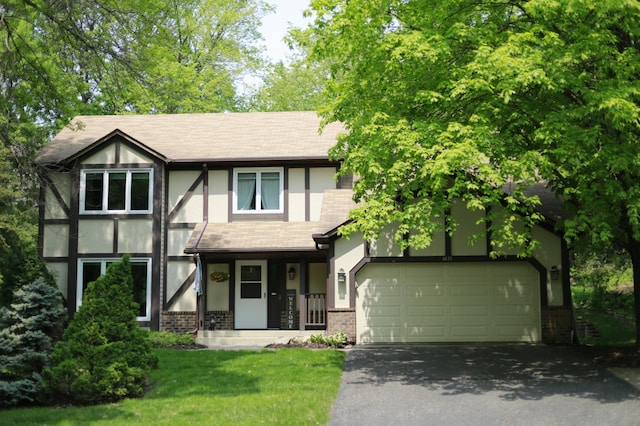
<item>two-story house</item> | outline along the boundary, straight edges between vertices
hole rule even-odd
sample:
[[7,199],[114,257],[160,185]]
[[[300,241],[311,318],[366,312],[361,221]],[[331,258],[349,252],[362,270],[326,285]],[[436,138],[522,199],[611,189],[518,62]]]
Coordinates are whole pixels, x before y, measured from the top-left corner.
[[329,160],[328,151],[343,128],[335,123],[319,131],[320,119],[312,112],[78,116],[43,149],[37,159],[45,177],[41,192],[40,252],[55,275],[71,312],[78,310],[87,284],[103,273],[109,263],[131,253],[139,324],[151,329],[176,331],[207,330],[213,317],[216,330],[258,330],[281,329],[343,331],[359,342],[504,341],[566,340],[571,324],[568,257],[561,237],[542,224],[535,232],[543,247],[527,260],[511,255],[496,260],[489,257],[489,237],[470,246],[468,236],[478,232],[478,212],[468,212],[461,203],[450,212],[461,223],[455,235],[439,234],[428,249],[399,251],[390,238],[368,243],[359,237],[341,238],[338,231],[353,206],[350,179],[335,180],[340,164]]

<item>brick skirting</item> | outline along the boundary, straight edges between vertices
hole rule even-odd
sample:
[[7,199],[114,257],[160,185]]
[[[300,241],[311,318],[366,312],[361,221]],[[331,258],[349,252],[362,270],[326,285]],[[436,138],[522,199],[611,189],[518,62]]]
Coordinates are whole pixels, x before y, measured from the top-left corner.
[[161,319],[161,331],[166,331],[181,334],[193,332],[196,327],[196,315],[195,311],[163,311]]
[[548,306],[546,307],[542,307],[541,313],[542,331],[542,339],[544,343],[565,344],[572,343],[573,333],[573,320],[572,309],[569,307],[557,306]]
[[327,324],[326,335],[332,335],[339,332],[346,333],[350,341],[355,341],[356,337],[356,314],[354,308],[334,308],[327,310]]

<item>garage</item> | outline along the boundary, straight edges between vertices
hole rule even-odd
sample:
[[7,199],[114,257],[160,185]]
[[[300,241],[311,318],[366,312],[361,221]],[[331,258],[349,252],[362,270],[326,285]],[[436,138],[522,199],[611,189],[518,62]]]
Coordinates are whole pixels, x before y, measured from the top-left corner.
[[492,262],[400,263],[367,263],[356,273],[356,339],[358,343],[425,342],[532,342],[541,340],[540,299],[540,273],[528,262],[515,261],[505,262]]

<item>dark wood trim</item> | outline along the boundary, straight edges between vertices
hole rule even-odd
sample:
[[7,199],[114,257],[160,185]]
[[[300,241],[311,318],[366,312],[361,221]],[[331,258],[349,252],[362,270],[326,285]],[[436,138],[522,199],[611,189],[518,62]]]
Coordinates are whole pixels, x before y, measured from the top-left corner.
[[233,168],[228,168],[228,183],[227,187],[228,213],[227,211],[228,222],[234,222],[233,205],[233,189],[234,181],[233,183],[234,177]]
[[307,312],[306,307],[306,295],[308,292],[309,287],[308,276],[308,263],[307,259],[303,256],[301,256],[298,261],[300,271],[299,272],[300,277],[299,278],[299,330],[305,330],[306,322],[306,316]]
[[125,163],[123,164],[109,163],[107,164],[81,164],[79,168],[84,171],[85,170],[100,170],[123,169],[147,169],[154,168],[155,164],[153,163]]
[[207,222],[209,217],[209,179],[208,168],[206,164],[203,164],[203,218],[203,222]]
[[[77,260],[88,259],[120,259],[126,253],[88,253],[86,254],[81,254],[77,256]],[[153,252],[132,252],[128,254],[133,258],[138,258],[153,259]]]
[[69,258],[67,257],[42,257],[42,261],[43,260],[48,263],[69,263]]
[[186,203],[191,199],[194,194],[195,190],[199,184],[203,182],[204,178],[204,172],[201,172],[194,182],[192,184],[187,191],[174,207],[172,211],[168,215],[168,219],[170,223],[173,219]]
[[113,231],[112,250],[114,254],[118,253],[119,252],[118,248],[119,232],[119,220],[116,216],[116,218],[113,218]]
[[[167,231],[162,232],[164,223],[163,218],[163,210],[162,201],[164,197],[163,191],[163,177],[164,169],[161,163],[154,165],[153,200],[153,212],[152,227],[153,231],[152,240],[152,275],[151,298],[151,322],[150,329],[156,331],[160,329],[160,313],[162,305],[162,288],[166,286],[166,261],[162,267],[163,257],[163,241],[161,235],[164,234],[166,238]],[[165,272],[161,276],[161,270]]]
[[121,142],[119,138],[114,138],[113,145],[114,143],[115,157],[115,165],[119,165],[121,161]]
[[184,255],[180,256],[167,256],[167,260],[170,262],[181,261],[192,261],[193,257],[192,255]]
[[283,221],[288,222],[289,220],[289,207],[290,209],[289,200],[289,179],[290,167],[286,165],[283,170],[283,212],[284,214]]
[[201,223],[189,222],[179,223],[173,222],[168,224],[168,229],[193,229],[198,225]]
[[[38,255],[40,258],[44,258],[44,232],[46,223],[45,220],[46,186],[41,180],[39,191],[38,212],[38,237],[37,241],[38,249]],[[45,174],[46,172],[40,173]]]
[[326,298],[327,309],[335,308],[335,299],[336,301],[335,292],[336,292],[335,285],[335,244],[331,244],[327,252],[327,258],[326,263],[327,263]]
[[310,191],[310,167],[304,167],[304,177],[305,199],[305,221],[308,222],[310,221],[310,214],[311,216],[310,207],[311,202],[310,199],[311,196]]
[[[81,220],[100,220],[116,218],[121,219],[139,219],[152,220],[155,214],[151,213],[138,214],[132,213],[121,213],[123,214],[115,213],[105,213],[103,214],[80,214],[78,215]],[[155,212],[155,202],[153,208]]]
[[79,216],[79,187],[80,171],[76,168],[71,173],[70,207],[69,222],[69,244],[68,255],[69,261],[67,275],[67,305],[69,313],[71,317],[75,314],[76,308],[77,284],[78,252]]
[[178,289],[168,301],[165,305],[164,310],[169,310],[175,303],[189,286],[193,285],[195,278],[195,268],[183,282]]
[[[168,248],[168,231],[170,224],[167,211],[163,211],[164,215],[160,218],[165,230],[162,242],[163,251],[163,259],[164,265],[162,277],[161,296],[161,302],[162,310],[165,311],[167,304],[167,295],[168,261],[169,257],[167,252]],[[154,196],[154,200],[163,200],[162,202],[164,206],[168,206],[168,199],[169,177],[170,173],[168,170],[163,177],[165,191],[160,198],[160,196]]]
[[570,279],[570,264],[569,251],[567,243],[564,238],[561,238],[561,257],[562,255],[561,264],[561,280],[563,299],[563,306],[569,308],[573,307]]
[[42,226],[43,225],[67,225],[71,222],[70,221],[69,219],[45,219],[41,221]]

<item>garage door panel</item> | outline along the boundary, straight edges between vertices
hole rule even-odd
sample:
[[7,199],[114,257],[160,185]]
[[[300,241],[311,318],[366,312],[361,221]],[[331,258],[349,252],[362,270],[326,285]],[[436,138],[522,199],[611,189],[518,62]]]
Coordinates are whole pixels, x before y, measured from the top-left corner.
[[356,339],[363,343],[381,342],[514,341],[540,341],[540,317],[539,272],[526,262],[473,263],[450,263],[368,264],[356,275],[357,283],[363,283],[356,292]]
[[487,336],[489,335],[489,330],[487,326],[475,325],[451,325],[451,337],[455,340],[473,339],[477,339],[478,337]]

